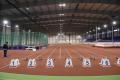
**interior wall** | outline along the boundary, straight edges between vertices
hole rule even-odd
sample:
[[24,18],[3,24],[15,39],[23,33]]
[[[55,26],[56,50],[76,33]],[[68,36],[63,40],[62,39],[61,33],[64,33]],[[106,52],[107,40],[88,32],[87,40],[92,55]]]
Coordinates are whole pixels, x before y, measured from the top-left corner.
[[64,33],[64,37],[62,39],[58,37],[58,34],[56,34],[50,33],[48,36],[48,43],[51,44],[56,44],[65,43],[78,44],[82,42],[82,38],[80,34],[78,33],[72,32],[68,32],[70,33]]

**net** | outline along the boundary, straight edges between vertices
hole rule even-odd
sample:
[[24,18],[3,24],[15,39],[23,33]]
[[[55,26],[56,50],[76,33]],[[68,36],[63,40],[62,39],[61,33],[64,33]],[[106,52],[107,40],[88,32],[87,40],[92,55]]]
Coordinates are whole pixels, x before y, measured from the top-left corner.
[[36,45],[36,46],[39,45],[37,46],[43,45],[47,45],[48,43],[48,36],[46,34],[39,32],[28,32],[22,31],[24,32],[6,32],[6,33],[4,32],[0,32],[0,44],[1,46],[6,42],[10,43],[8,44],[12,46],[19,45],[29,45],[27,46]]

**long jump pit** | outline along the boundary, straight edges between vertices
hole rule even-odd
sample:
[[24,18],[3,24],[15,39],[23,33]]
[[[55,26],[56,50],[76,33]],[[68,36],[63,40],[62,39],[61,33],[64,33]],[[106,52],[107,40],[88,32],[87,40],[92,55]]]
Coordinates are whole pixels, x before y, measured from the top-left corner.
[[111,75],[120,75],[120,48],[105,48],[91,47],[93,46],[83,44],[79,45],[72,45],[66,44],[68,45],[63,44],[61,45],[56,45],[48,46],[48,48],[40,50],[35,51],[25,50],[8,50],[8,55],[5,59],[3,56],[3,52],[4,51],[0,50],[0,72],[16,73],[20,74],[24,74],[41,75],[60,76],[92,76]]

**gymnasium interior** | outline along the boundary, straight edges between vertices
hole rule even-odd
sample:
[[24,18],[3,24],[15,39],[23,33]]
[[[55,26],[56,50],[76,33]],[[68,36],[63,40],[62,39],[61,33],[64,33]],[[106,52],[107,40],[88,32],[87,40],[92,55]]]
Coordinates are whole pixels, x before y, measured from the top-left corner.
[[[120,0],[0,0],[0,80],[120,80]],[[6,49],[2,46],[6,45],[8,48]],[[5,51],[7,52],[5,57]]]

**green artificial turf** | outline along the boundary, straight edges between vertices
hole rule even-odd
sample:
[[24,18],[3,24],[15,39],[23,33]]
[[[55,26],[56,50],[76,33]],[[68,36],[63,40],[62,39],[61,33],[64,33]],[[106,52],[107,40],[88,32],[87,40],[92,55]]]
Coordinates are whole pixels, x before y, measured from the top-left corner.
[[0,72],[0,80],[120,80],[120,75],[116,75],[106,76],[45,76],[31,75],[17,74],[6,73]]

